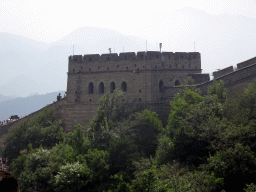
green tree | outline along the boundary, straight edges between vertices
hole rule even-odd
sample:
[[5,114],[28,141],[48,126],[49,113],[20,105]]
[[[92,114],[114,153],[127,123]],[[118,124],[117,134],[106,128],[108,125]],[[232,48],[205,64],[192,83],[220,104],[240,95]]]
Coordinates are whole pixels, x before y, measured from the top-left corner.
[[145,109],[140,113],[136,113],[130,117],[133,119],[133,123],[134,124],[130,125],[130,129],[134,138],[135,142],[136,146],[137,145],[140,152],[143,156],[148,157],[151,155],[154,156],[157,146],[158,135],[163,131],[163,128],[162,123],[159,119],[157,113],[149,111],[150,110]]
[[38,148],[42,143],[43,147],[50,148],[56,145],[58,141],[57,137],[60,132],[63,132],[63,129],[61,121],[54,118],[53,114],[55,110],[52,108],[47,107],[35,117],[30,119],[26,120],[17,126],[13,128],[11,133],[7,135],[4,139],[4,143],[7,147],[3,151],[3,156],[8,158],[8,166],[12,161],[12,160],[18,157],[20,153],[20,151],[28,148],[28,144],[32,144],[33,148]]
[[169,137],[165,136],[164,136],[159,139],[159,144],[158,144],[156,153],[155,158],[158,165],[162,165],[167,163],[172,162],[175,156],[174,151],[174,145],[172,141]]
[[87,166],[86,164],[80,164],[77,162],[70,164],[69,163],[61,167],[59,172],[58,173],[55,177],[56,178],[55,187],[55,191],[60,192],[64,191],[69,192],[76,192],[81,191],[81,189],[87,185],[87,183],[91,181],[91,171]]
[[218,83],[215,79],[213,82],[213,85],[209,86],[207,91],[208,95],[217,95],[217,97],[219,101],[219,102],[224,103],[226,101],[227,97],[227,91],[224,85],[224,83],[221,79]]
[[256,174],[256,159],[255,155],[250,149],[248,146],[243,146],[239,143],[237,143],[234,148],[230,148],[226,150],[220,151],[217,152],[214,156],[210,156],[208,159],[208,168],[211,172],[212,170],[216,176],[217,177],[223,177],[224,179],[225,184],[224,188],[226,191],[230,191],[234,189],[234,187],[237,191],[241,191],[245,186],[245,184],[251,183],[256,181],[255,172]]
[[76,152],[78,154],[76,155],[81,154],[85,154],[90,147],[90,142],[88,138],[86,136],[87,131],[86,128],[85,128],[79,124],[75,126],[73,131],[71,132],[66,133],[62,132],[62,133],[58,135],[58,138],[62,143],[70,145]]

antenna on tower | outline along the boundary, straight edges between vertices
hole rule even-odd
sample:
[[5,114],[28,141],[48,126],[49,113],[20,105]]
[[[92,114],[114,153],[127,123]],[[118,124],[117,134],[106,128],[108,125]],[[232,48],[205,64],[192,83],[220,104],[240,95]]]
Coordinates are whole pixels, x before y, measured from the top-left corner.
[[161,54],[162,43],[159,43],[160,51]]
[[196,52],[195,41],[194,43],[194,52]]
[[111,55],[111,48],[108,49],[110,53]]

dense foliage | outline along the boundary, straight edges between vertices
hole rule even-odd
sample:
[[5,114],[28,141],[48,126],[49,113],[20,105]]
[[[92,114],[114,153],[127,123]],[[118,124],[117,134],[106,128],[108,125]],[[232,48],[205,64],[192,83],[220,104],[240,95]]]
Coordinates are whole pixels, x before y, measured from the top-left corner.
[[[129,191],[175,192],[192,191],[208,192],[215,191],[255,191],[256,187],[256,108],[256,81],[248,86],[246,90],[237,97],[229,97],[222,81],[209,86],[208,94],[204,96],[192,86],[184,87],[181,93],[177,94],[172,102],[167,126],[163,127],[162,123],[159,119],[157,114],[146,109],[139,112],[127,108],[123,98],[124,93],[118,90],[105,95],[99,100],[98,115],[94,117],[90,124],[86,126],[76,125],[73,132],[67,133],[63,131],[61,121],[53,118],[53,109],[47,109],[34,118],[25,122],[13,129],[12,133],[5,140],[6,147],[2,152],[10,161],[10,170],[18,180],[22,192],[31,189],[40,189],[44,191],[104,191],[108,192]],[[193,84],[192,80],[188,78],[188,84]]]

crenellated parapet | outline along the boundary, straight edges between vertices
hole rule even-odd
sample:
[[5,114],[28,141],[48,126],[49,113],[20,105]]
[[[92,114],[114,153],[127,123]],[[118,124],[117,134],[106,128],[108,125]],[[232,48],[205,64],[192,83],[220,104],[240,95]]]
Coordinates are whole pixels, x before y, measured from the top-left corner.
[[69,57],[69,72],[73,73],[82,72],[111,72],[115,71],[144,70],[185,70],[183,69],[189,70],[193,73],[201,73],[201,60],[200,53],[196,52],[169,52],[149,51],[142,51],[137,53],[133,52],[127,52],[118,54],[116,53],[111,53],[99,55],[100,54],[78,55],[74,55]]
[[256,64],[256,57],[255,57],[253,58],[252,58],[243,62],[237,64],[237,69],[241,69],[245,67],[247,67],[253,64]]
[[156,59],[161,57],[160,56],[166,57],[164,58],[167,59],[172,59],[170,58],[177,59],[200,59],[200,53],[198,52],[162,52],[162,53],[158,51],[146,51],[148,52],[140,51],[142,52],[137,52],[137,54],[134,52],[124,52],[119,54],[115,53],[101,54],[103,55],[95,54],[88,54],[83,56],[81,55],[74,55],[69,57],[69,61],[76,62],[85,62],[102,61],[106,61],[111,60],[109,61],[135,60],[139,60],[144,59],[144,55],[145,55],[145,59],[150,60]]
[[232,72],[234,71],[233,66],[232,66],[225,68],[221,70],[213,72],[214,79],[215,78],[217,78]]

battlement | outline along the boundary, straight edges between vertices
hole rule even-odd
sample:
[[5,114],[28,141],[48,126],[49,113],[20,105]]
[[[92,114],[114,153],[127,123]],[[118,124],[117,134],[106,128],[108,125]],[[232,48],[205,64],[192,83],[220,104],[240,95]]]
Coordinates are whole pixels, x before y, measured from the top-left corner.
[[237,64],[237,69],[239,69],[249,66],[253,64],[256,64],[256,57],[252,58],[243,62]]
[[90,62],[91,61],[99,61],[100,57],[100,55],[98,54],[92,54],[88,55],[84,55],[83,60],[84,61]]
[[[130,52],[120,53],[119,55],[116,53],[111,53],[99,55],[100,54],[88,54],[83,56],[81,55],[74,55],[69,57],[69,60],[75,62],[79,62],[86,61],[84,62],[103,61],[109,61],[132,60],[140,60],[144,59],[144,55],[145,55],[145,59],[148,60],[157,59],[157,58],[161,59],[161,52],[159,51],[150,51],[144,52],[146,51],[140,51],[142,52],[137,52],[137,54],[134,52]],[[200,59],[200,53],[198,52],[162,52],[162,56],[166,59]]]
[[217,78],[221,76],[225,75],[234,71],[233,68],[233,66],[232,66],[225,68],[221,70],[213,72],[214,79],[215,78]]

